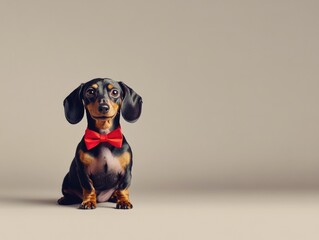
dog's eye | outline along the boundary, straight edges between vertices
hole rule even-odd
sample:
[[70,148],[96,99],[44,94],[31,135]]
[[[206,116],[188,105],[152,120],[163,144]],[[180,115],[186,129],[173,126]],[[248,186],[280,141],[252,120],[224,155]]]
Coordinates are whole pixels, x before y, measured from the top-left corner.
[[110,95],[115,98],[117,98],[119,95],[119,91],[115,89],[113,89],[110,91]]
[[95,90],[92,88],[90,88],[85,92],[89,95],[94,95],[95,94]]

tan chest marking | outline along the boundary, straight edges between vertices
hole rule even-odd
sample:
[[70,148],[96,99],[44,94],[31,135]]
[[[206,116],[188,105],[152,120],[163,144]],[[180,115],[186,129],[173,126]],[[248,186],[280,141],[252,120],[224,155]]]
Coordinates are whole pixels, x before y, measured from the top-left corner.
[[124,170],[129,163],[130,162],[130,158],[131,156],[129,152],[124,152],[123,154],[118,157],[118,159],[123,170]]
[[94,158],[95,157],[93,157],[87,153],[86,153],[81,150],[79,152],[79,157],[81,162],[86,166],[90,165],[93,162]]

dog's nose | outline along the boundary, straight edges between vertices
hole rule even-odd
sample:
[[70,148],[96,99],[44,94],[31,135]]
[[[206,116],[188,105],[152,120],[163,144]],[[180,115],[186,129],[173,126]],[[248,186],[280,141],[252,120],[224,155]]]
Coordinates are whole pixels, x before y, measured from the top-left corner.
[[107,113],[109,109],[109,105],[107,104],[101,104],[100,106],[99,104],[98,110],[99,112],[105,114],[103,113]]

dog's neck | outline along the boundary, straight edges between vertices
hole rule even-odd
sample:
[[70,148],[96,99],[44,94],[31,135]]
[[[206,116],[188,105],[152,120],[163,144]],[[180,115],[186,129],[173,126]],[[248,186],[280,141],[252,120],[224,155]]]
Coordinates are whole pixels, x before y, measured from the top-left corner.
[[101,120],[96,120],[92,118],[88,112],[87,111],[86,117],[87,115],[87,120],[88,124],[87,128],[91,130],[95,131],[101,134],[106,134],[114,130],[119,127],[120,123],[119,122],[120,116],[118,113],[113,119]]

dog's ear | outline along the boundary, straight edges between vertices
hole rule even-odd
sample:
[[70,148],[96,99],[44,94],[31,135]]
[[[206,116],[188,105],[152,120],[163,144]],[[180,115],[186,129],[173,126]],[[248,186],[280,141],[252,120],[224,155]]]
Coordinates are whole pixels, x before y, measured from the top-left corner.
[[132,89],[122,82],[119,82],[120,85],[123,92],[123,100],[121,108],[121,112],[124,119],[129,122],[135,122],[140,117],[142,109],[142,98]]
[[81,85],[70,93],[65,99],[63,103],[64,107],[65,116],[68,122],[72,124],[76,124],[81,121],[84,115],[84,108],[81,95],[82,93],[82,89],[84,84],[81,84]]

